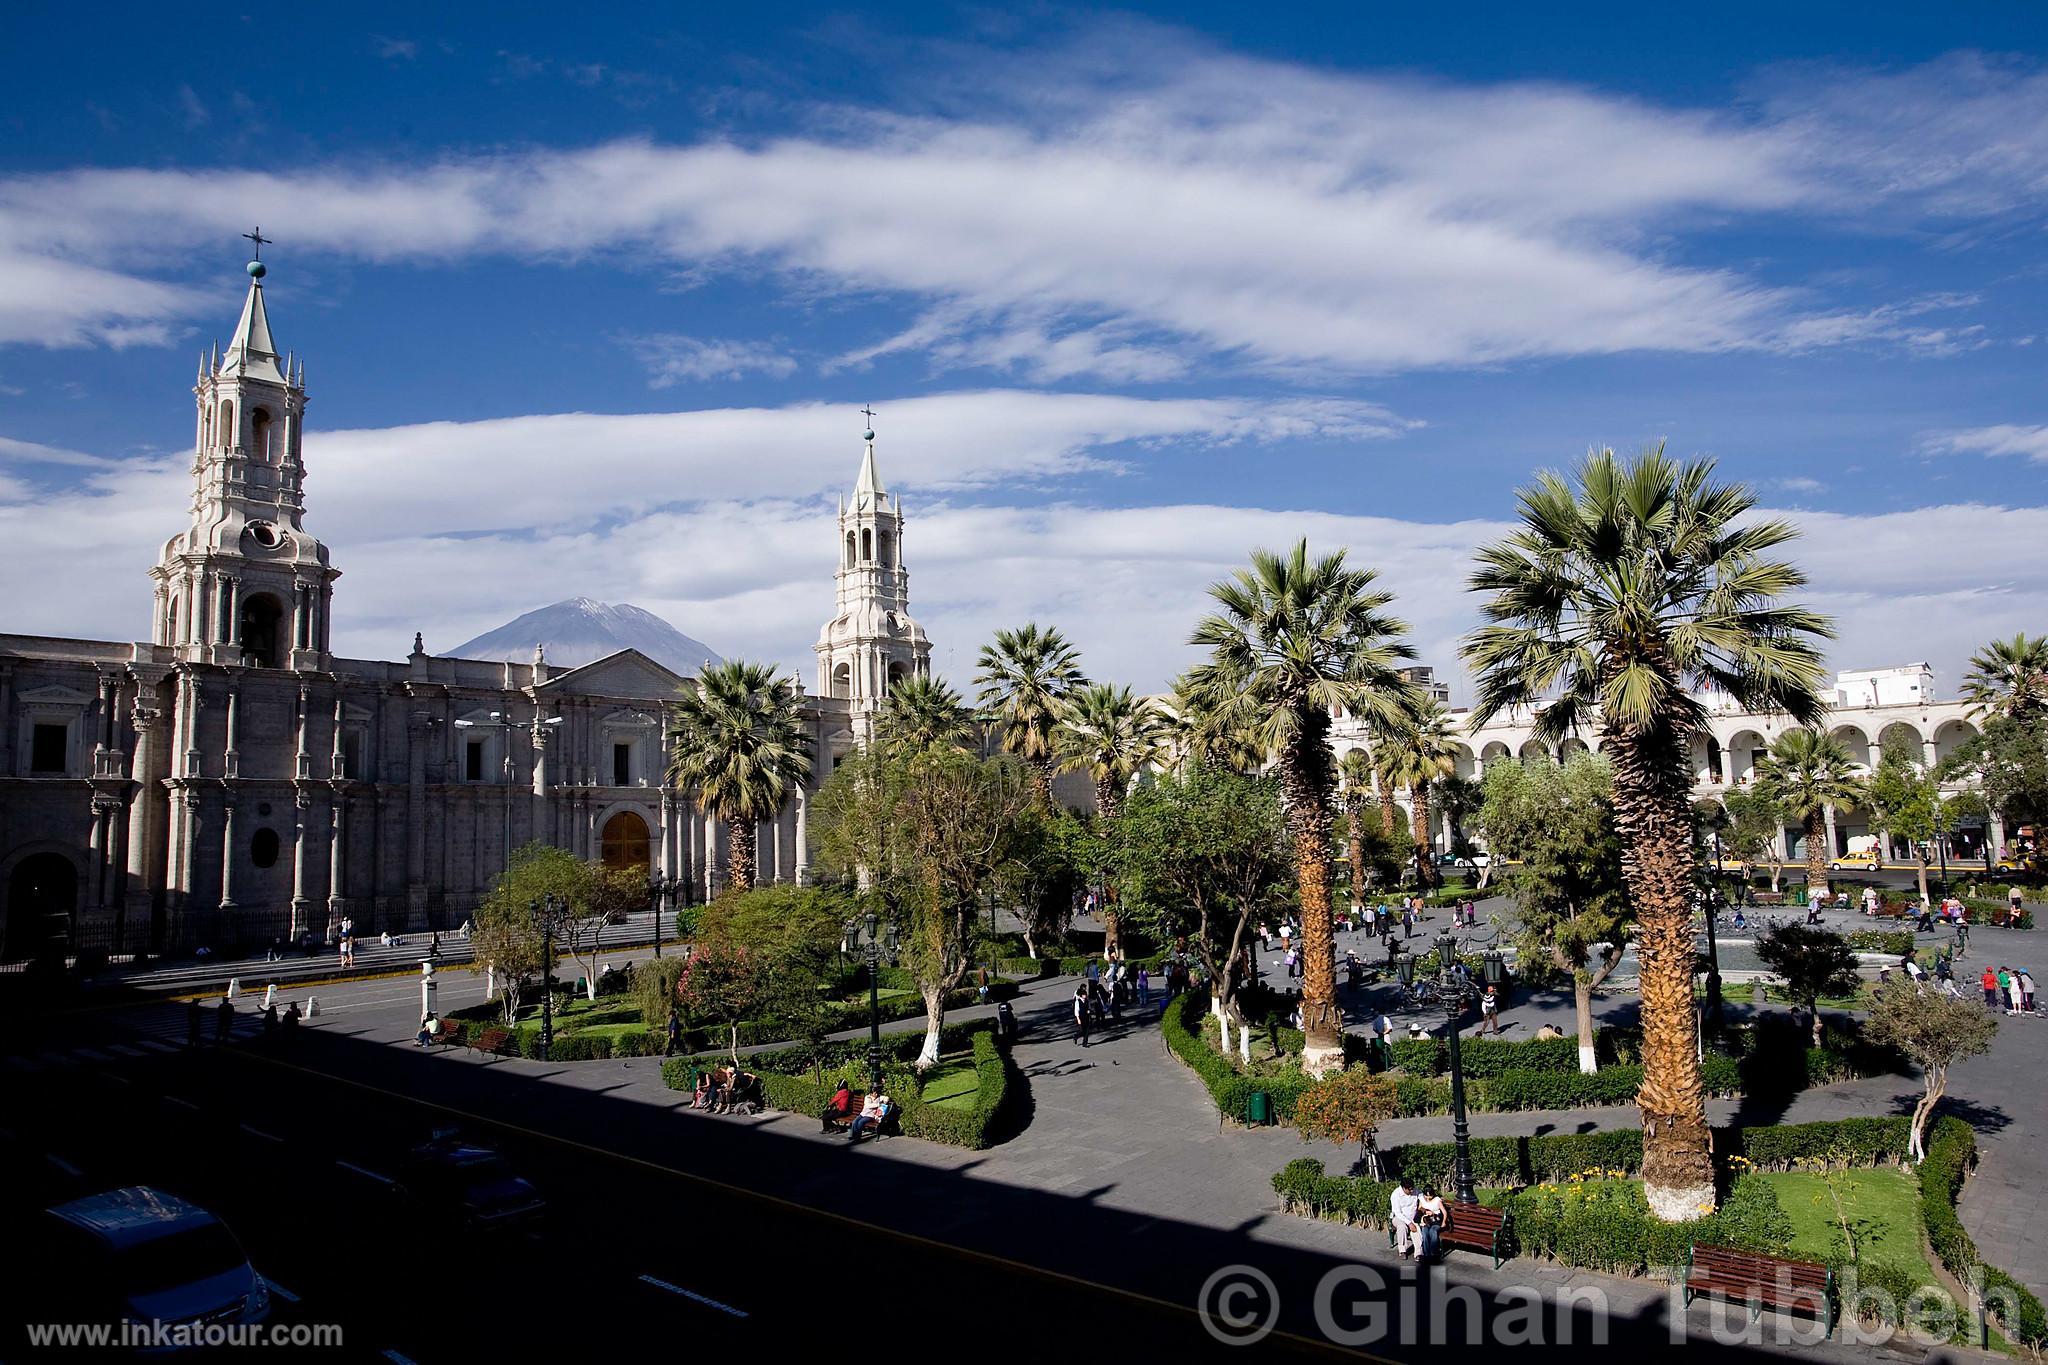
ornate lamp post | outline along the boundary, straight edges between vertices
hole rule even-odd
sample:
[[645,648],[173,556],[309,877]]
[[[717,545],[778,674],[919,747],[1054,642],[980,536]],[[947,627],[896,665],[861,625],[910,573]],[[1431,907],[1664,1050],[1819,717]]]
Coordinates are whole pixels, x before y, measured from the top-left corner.
[[878,968],[885,959],[894,964],[899,946],[894,922],[883,925],[876,913],[870,912],[863,916],[847,921],[840,950],[850,955],[858,952],[867,966],[870,984],[870,1043],[868,1053],[869,1077],[869,1094],[875,1094],[881,1091],[882,1051],[880,1037]]
[[553,962],[552,932],[559,919],[568,910],[568,903],[564,898],[551,893],[541,901],[530,901],[529,909],[539,921],[543,934],[543,970],[544,984],[540,1046],[540,1060],[549,1060],[553,1038],[552,1014]]
[[[1470,1139],[1464,1088],[1459,1023],[1464,1007],[1479,996],[1482,990],[1454,968],[1459,944],[1455,934],[1447,930],[1433,942],[1438,957],[1437,988],[1446,1013],[1446,1031],[1448,1036],[1455,1147],[1455,1199],[1460,1204],[1477,1204],[1470,1150]],[[1482,958],[1486,984],[1498,987],[1505,977],[1505,961],[1498,949],[1488,948]],[[1417,961],[1412,953],[1402,953],[1397,960],[1397,974],[1404,987],[1414,984]]]

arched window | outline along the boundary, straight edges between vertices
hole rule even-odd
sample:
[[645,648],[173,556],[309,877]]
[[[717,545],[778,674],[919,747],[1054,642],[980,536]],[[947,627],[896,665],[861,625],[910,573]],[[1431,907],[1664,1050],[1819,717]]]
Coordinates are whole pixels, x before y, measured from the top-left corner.
[[271,464],[271,418],[267,410],[259,407],[252,411],[252,456],[262,462]]
[[240,638],[244,655],[260,667],[277,667],[279,663],[279,631],[283,610],[276,598],[268,595],[255,595],[245,599],[242,608]]
[[873,533],[872,529],[864,528],[861,533],[861,557],[864,562],[872,562],[874,556]]
[[232,400],[222,399],[219,405],[219,416],[217,429],[215,433],[215,444],[221,446],[232,446],[235,442],[234,408]]
[[265,869],[275,866],[279,855],[280,843],[278,834],[272,829],[264,828],[256,831],[252,838],[250,846],[250,860],[255,867]]

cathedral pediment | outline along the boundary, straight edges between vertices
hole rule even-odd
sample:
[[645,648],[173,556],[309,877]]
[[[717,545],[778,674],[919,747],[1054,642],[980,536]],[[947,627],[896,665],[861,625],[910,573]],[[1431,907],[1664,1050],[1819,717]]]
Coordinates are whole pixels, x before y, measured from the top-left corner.
[[562,673],[540,686],[539,691],[559,695],[563,693],[669,701],[677,697],[687,680],[646,655],[629,648]]

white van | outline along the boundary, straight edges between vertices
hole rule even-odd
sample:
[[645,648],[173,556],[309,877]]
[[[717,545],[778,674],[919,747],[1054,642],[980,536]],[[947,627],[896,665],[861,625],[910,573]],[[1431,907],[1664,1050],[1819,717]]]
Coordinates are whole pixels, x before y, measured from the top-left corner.
[[142,1185],[82,1198],[45,1211],[48,1244],[36,1250],[58,1295],[100,1315],[76,1320],[215,1325],[264,1322],[271,1312],[269,1289],[227,1227],[210,1212],[179,1198]]

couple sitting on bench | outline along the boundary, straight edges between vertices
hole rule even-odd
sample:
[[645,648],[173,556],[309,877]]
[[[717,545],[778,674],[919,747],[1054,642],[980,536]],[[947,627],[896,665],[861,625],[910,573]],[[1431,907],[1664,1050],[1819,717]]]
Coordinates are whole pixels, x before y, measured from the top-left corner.
[[728,1067],[718,1067],[700,1074],[693,1097],[692,1106],[713,1113],[737,1112],[751,1114],[760,1112],[764,1103],[764,1090],[759,1076]]
[[899,1109],[885,1093],[862,1094],[851,1090],[849,1083],[842,1080],[821,1117],[821,1131],[828,1132],[839,1126],[847,1127],[849,1141],[857,1142],[864,1132],[873,1132],[878,1138],[897,1116]]

